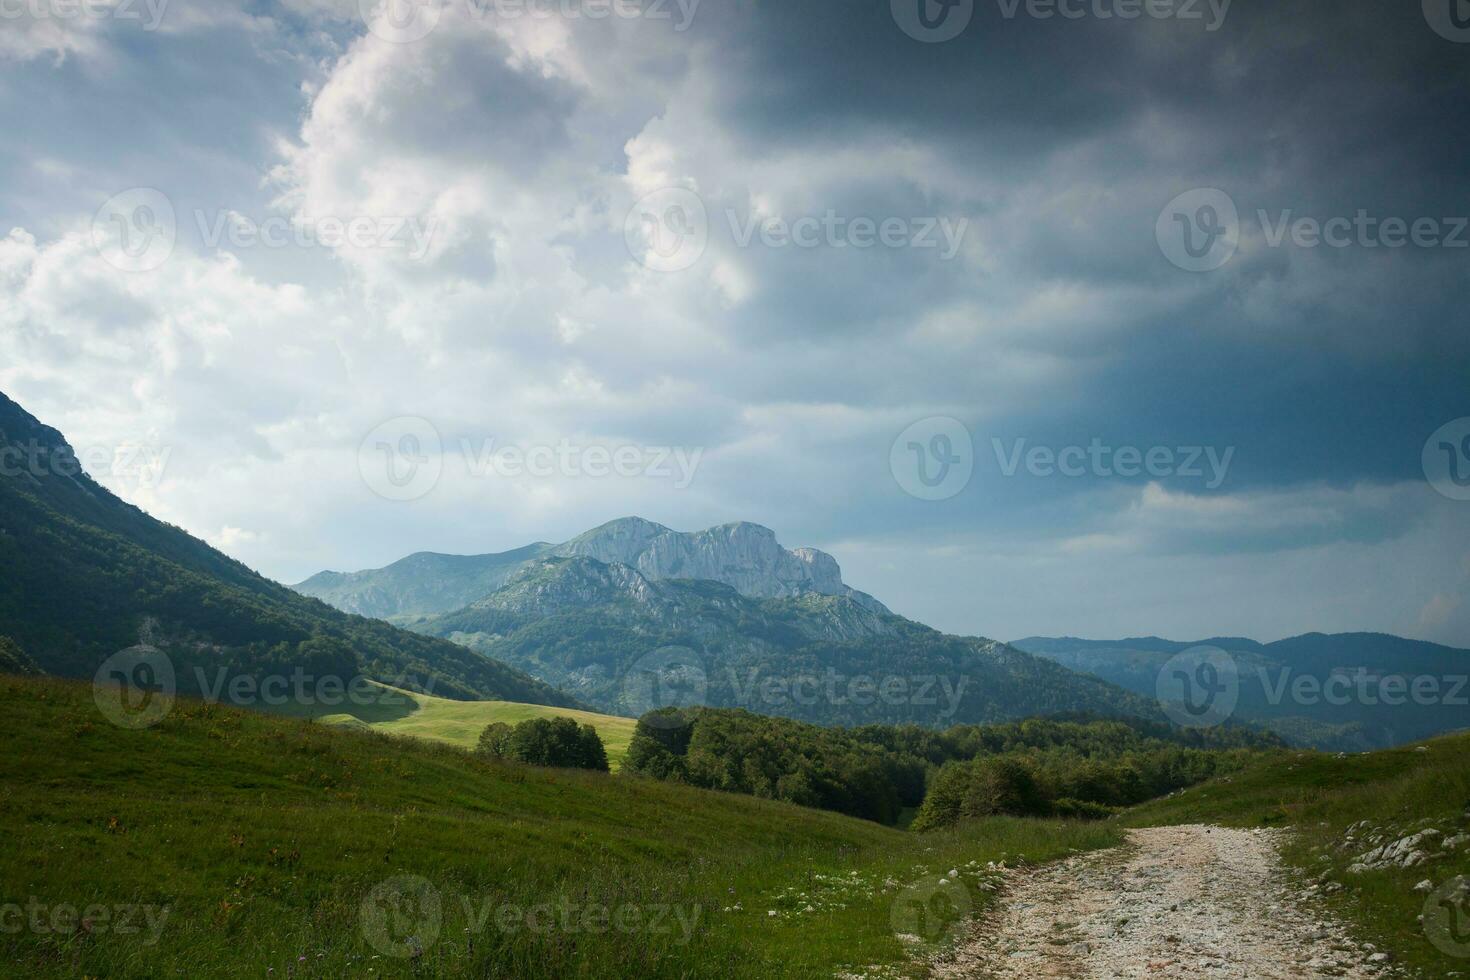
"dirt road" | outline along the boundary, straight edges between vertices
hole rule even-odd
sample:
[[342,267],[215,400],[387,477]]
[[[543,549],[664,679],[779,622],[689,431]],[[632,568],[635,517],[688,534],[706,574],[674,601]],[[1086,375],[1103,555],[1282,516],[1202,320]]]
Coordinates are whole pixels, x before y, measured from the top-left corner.
[[952,978],[1239,978],[1243,980],[1326,977],[1363,978],[1383,976],[1380,966],[1368,962],[1375,950],[1352,943],[1298,885],[1293,886],[1281,872],[1276,848],[1277,832],[1186,826],[1132,831],[1125,847],[1085,855],[1010,878],[1001,906],[977,927],[952,960],[937,965],[936,976]]

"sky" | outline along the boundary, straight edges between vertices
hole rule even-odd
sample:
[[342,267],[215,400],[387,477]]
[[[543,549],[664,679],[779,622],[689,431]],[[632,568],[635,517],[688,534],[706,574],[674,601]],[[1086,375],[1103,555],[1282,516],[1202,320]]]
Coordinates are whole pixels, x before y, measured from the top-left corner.
[[0,31],[0,389],[67,436],[99,481],[279,581],[383,565],[417,550],[478,554],[564,538],[634,513],[684,531],[744,519],[837,556],[848,582],[931,626],[1003,639],[1040,635],[1278,638],[1310,631],[1381,630],[1470,648],[1470,339],[1464,302],[1470,259],[1470,29],[1449,0],[1391,4],[1180,0],[585,0],[280,0],[2,0]]

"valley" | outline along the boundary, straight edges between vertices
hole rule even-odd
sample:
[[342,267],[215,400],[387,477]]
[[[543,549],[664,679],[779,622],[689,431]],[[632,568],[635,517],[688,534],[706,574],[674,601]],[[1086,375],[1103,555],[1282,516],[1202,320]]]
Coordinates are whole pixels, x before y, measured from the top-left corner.
[[[187,975],[410,976],[827,977],[843,970],[918,977],[921,954],[988,901],[989,862],[1041,861],[1116,842],[1119,833],[1105,826],[1001,818],[924,837],[819,810],[649,780],[489,762],[458,748],[198,702],[184,703],[157,727],[133,732],[100,723],[88,684],[0,677],[0,824],[8,843],[0,854],[0,897],[44,909],[43,930],[0,931],[0,959],[30,977]],[[165,926],[156,933],[119,934],[64,914],[49,925],[58,906],[151,908]],[[965,907],[927,904],[938,881],[953,869],[971,899]]]
[[0,980],[1470,980],[1470,331],[1465,330],[1470,139],[1470,0],[1244,3],[1221,0],[710,0],[0,0]]
[[[1170,915],[1210,923],[1207,932],[1179,934],[1180,947],[1245,969],[1252,962],[1191,896],[1219,887],[1220,864],[1194,851],[1253,841],[1234,875],[1267,876],[1286,902],[1308,908],[1307,931],[1327,929],[1323,957],[1350,971],[1308,968],[1305,976],[1351,975],[1366,968],[1405,977],[1448,976],[1461,963],[1453,932],[1422,928],[1416,918],[1470,869],[1464,737],[1359,757],[1294,752],[1097,822],[985,817],[921,835],[797,806],[660,782],[486,761],[459,748],[189,700],[155,728],[131,732],[98,723],[91,688],[70,681],[0,677],[0,775],[8,789],[0,814],[11,845],[0,854],[2,894],[27,896],[45,928],[0,934],[0,956],[30,976],[224,974],[451,976],[515,975],[873,977],[982,976],[970,968],[1012,940],[1046,958],[1076,961],[1079,948],[1137,950],[1127,937],[1168,945]],[[1435,830],[1412,863],[1355,870],[1352,866],[1376,841]],[[125,909],[161,927],[127,932],[64,914],[67,909]],[[1090,901],[1074,915],[1064,893],[1095,886],[1131,920],[1107,935],[1105,909]],[[62,746],[67,762],[59,769],[32,747],[41,739]],[[1257,829],[1243,837],[1204,835],[1200,825]],[[1262,888],[1242,878],[1233,902]]]
[[[482,556],[417,555],[376,572],[322,574],[303,584],[342,608],[271,582],[201,541],[121,501],[81,472],[65,439],[7,400],[0,403],[0,438],[41,448],[53,464],[0,481],[0,777],[0,827],[14,843],[0,858],[0,918],[0,956],[32,976],[105,975],[803,977],[1041,976],[1187,975],[1202,962],[1222,976],[1269,976],[1285,960],[1306,976],[1446,976],[1462,955],[1456,915],[1470,851],[1470,792],[1462,714],[1448,698],[1409,721],[1391,713],[1282,712],[1269,694],[1300,687],[1240,684],[1238,710],[1199,726],[1159,692],[1194,645],[1158,641],[994,640],[941,633],[844,584],[835,559],[811,548],[784,549],[770,530],[743,522],[685,534],[639,518],[616,520],[563,543]],[[1460,669],[1462,651],[1378,635],[1306,636],[1275,644],[1214,640],[1237,679],[1261,668],[1330,677],[1352,668],[1378,679]],[[586,737],[599,771],[559,768],[554,721]],[[1356,755],[1299,749],[1399,745]],[[1179,935],[1202,918],[1217,923],[1203,934]],[[1177,901],[1135,901],[1154,890]]]

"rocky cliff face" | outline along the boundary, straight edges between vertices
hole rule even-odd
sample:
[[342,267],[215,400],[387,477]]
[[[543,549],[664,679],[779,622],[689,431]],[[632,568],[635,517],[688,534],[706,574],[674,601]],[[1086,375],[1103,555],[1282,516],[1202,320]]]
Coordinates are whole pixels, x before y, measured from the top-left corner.
[[517,572],[503,587],[472,605],[469,609],[495,609],[533,616],[553,615],[571,610],[596,608],[626,602],[642,606],[653,606],[658,594],[656,587],[637,571],[623,564],[610,564],[584,557],[572,558],[551,558],[530,562]]
[[648,632],[661,628],[681,630],[687,634],[711,636],[719,633],[745,630],[764,635],[785,630],[788,639],[798,634],[810,641],[848,642],[891,635],[907,623],[901,618],[865,607],[848,596],[825,595],[809,591],[774,603],[746,596],[725,583],[683,578],[652,580],[627,564],[603,562],[588,556],[543,558],[528,563],[501,588],[464,609],[414,625],[426,633],[466,631],[462,628],[489,613],[508,613],[520,617],[542,618],[590,612],[602,623],[635,623],[639,631]]
[[779,544],[773,530],[743,521],[685,534],[641,518],[631,517],[610,522],[559,545],[536,544],[498,555],[456,556],[424,553],[410,556],[384,568],[351,573],[323,572],[293,587],[299,591],[355,614],[404,622],[465,607],[501,588],[533,563],[547,557],[588,558],[610,565],[626,565],[648,580],[697,579],[721,583],[750,598],[789,598],[810,595],[845,597],[872,613],[886,615],[890,611],[879,601],[844,584],[837,561],[830,555],[812,548],[786,549]]
[[888,611],[879,601],[842,583],[839,565],[831,555],[811,548],[788,550],[781,546],[772,530],[752,523],[738,522],[687,534],[638,518],[626,518],[598,527],[554,549],[555,555],[591,557],[606,563],[620,563],[636,569],[649,579],[685,578],[709,580],[727,584],[745,596],[760,598],[794,597],[810,593],[847,597],[876,612]]

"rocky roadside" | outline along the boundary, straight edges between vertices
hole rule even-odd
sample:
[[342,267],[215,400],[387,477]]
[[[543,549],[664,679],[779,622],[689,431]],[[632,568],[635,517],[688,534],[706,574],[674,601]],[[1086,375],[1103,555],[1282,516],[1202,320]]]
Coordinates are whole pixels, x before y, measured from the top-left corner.
[[1187,826],[1134,830],[1124,848],[1078,856],[1037,870],[1009,874],[1004,902],[951,954],[934,964],[934,976],[949,978],[1211,978],[1249,980],[1328,977],[1377,979],[1390,969],[1389,956],[1369,944],[1356,942],[1324,911],[1314,893],[1302,890],[1282,868],[1276,848],[1281,831]]

